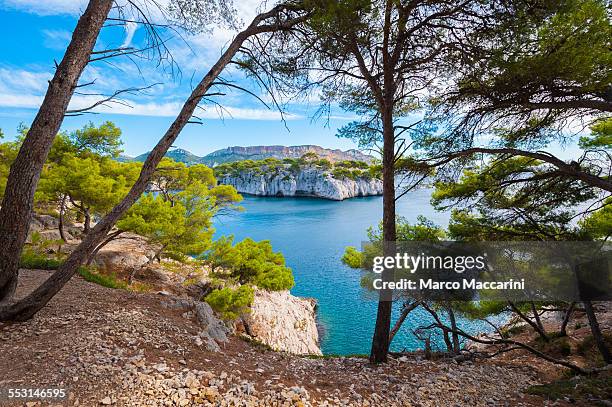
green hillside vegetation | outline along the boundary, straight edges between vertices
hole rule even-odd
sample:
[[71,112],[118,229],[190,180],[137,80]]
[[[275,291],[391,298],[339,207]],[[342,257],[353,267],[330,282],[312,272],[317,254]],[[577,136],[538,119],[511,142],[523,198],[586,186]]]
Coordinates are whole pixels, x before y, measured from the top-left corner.
[[291,174],[295,175],[306,168],[315,168],[320,170],[325,173],[329,173],[336,179],[381,179],[381,169],[379,165],[370,165],[362,161],[346,160],[333,163],[326,159],[321,159],[313,153],[308,153],[297,159],[287,158],[282,160],[274,158],[269,158],[261,160],[244,160],[221,164],[214,168],[214,173],[217,178],[230,177],[237,177],[246,173],[261,175],[267,174],[272,176],[284,174],[288,176]]
[[[168,258],[183,262],[199,262],[210,265],[213,270],[215,286],[203,299],[226,319],[234,319],[246,311],[253,300],[254,287],[272,291],[290,289],[294,284],[292,270],[286,266],[283,255],[273,251],[269,241],[257,242],[249,239],[233,244],[233,237],[221,237],[214,241],[213,217],[222,212],[242,209],[236,205],[243,199],[231,185],[218,185],[212,169],[202,164],[189,165],[166,156],[160,163],[150,181],[149,188],[124,215],[79,271],[84,279],[107,287],[136,290],[139,284],[119,278],[109,270],[98,270],[92,263],[93,257],[103,246],[129,232],[142,236],[158,250],[149,258],[150,263]],[[143,165],[137,161],[123,162],[117,159],[121,153],[121,130],[108,120],[97,127],[90,123],[73,132],[58,134],[53,144],[36,193],[35,207],[37,212],[58,218],[60,239],[44,239],[40,233],[34,231],[21,259],[21,267],[53,270],[58,268],[67,256],[60,248],[70,239],[84,237],[90,232],[96,221],[105,215],[122,199],[136,179]],[[15,141],[0,142],[0,199],[3,194],[10,167],[28,131],[27,127],[20,127]],[[71,225],[75,222],[82,223],[80,230]]]

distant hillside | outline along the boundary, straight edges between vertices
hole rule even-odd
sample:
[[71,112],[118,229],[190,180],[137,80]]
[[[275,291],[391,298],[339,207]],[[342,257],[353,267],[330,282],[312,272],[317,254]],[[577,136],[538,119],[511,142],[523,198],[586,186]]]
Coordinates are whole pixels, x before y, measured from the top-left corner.
[[[200,163],[213,167],[220,164],[225,163],[246,160],[259,160],[272,157],[277,159],[292,158],[300,158],[305,154],[311,152],[316,154],[320,158],[324,158],[332,162],[352,160],[353,161],[363,161],[370,164],[374,158],[355,149],[344,151],[337,149],[328,149],[314,145],[303,145],[301,146],[255,146],[243,147],[235,146],[215,151],[203,157],[197,156],[186,150],[178,148],[168,152],[165,156],[171,158],[179,162],[183,162],[189,165]],[[149,153],[145,153],[133,158],[125,156],[119,156],[119,161],[144,161]]]
[[[194,164],[200,163],[201,158],[186,150],[178,148],[170,151],[165,154],[165,156],[171,158],[175,161],[184,163],[189,165]],[[132,160],[137,161],[144,162],[148,156],[150,152],[147,152],[136,157]]]
[[259,160],[272,157],[277,159],[292,158],[300,158],[305,154],[311,152],[317,154],[318,157],[327,159],[332,162],[349,160],[360,161],[371,163],[374,158],[357,150],[350,150],[344,151],[337,149],[328,149],[314,145],[304,145],[300,146],[259,146],[241,147],[237,146],[215,151],[202,158],[201,162],[210,166],[214,166],[223,163],[244,160],[248,159],[253,160]]

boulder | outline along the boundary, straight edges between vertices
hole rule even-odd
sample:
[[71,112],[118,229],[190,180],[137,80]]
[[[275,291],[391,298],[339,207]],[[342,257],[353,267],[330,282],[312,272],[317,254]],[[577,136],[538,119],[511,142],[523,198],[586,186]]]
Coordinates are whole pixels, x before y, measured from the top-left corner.
[[127,233],[112,241],[101,249],[96,255],[94,259],[94,263],[103,268],[110,269],[116,269],[131,270],[138,269],[149,262],[154,253],[154,249],[143,237],[133,234]]
[[158,284],[166,284],[170,282],[168,274],[157,268],[144,266],[137,270],[134,274],[134,278],[135,278],[141,281],[153,283]]
[[195,317],[201,328],[200,332],[196,339],[196,343],[205,346],[207,350],[215,352],[220,350],[219,343],[224,343],[228,342],[228,336],[229,331],[223,322],[216,317],[210,305],[204,302],[196,301],[186,298],[172,297],[168,300],[162,302],[162,305],[168,308],[173,309],[185,310],[184,316],[189,317]]
[[316,321],[316,301],[312,299],[301,298],[293,296],[287,291],[270,292],[257,289],[255,293],[254,301],[250,312],[242,317],[242,321],[246,333],[254,339],[269,346],[274,350],[297,354],[307,354],[322,355],[319,346],[319,339]]
[[[50,229],[46,230],[43,230],[39,232],[38,232],[43,240],[60,240],[61,236],[58,229]],[[67,240],[68,239],[72,238],[71,237],[68,233],[69,232],[65,232]]]
[[44,229],[50,229],[57,228],[59,224],[59,220],[56,218],[50,215],[39,214],[35,214],[33,217],[33,221],[37,222],[42,225]]
[[201,326],[203,327],[210,337],[219,342],[227,342],[227,335],[228,331],[225,325],[220,320],[216,318],[212,309],[208,303],[196,301],[195,304],[195,311],[196,317]]

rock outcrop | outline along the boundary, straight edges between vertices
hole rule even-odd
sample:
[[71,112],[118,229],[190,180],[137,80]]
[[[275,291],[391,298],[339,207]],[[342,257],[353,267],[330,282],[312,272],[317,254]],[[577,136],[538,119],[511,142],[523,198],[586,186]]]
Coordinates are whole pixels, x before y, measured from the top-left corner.
[[383,189],[382,179],[361,177],[353,179],[347,177],[342,179],[336,178],[329,172],[316,168],[302,168],[298,173],[286,169],[270,173],[259,173],[255,171],[244,171],[236,175],[223,176],[219,178],[219,183],[233,186],[241,193],[259,196],[268,196],[291,197],[297,196],[316,197],[334,200],[342,200],[355,197],[382,195]]
[[162,302],[162,306],[171,309],[178,309],[188,311],[182,315],[188,318],[195,316],[195,318],[202,329],[194,342],[199,346],[205,345],[206,349],[213,352],[217,352],[221,350],[219,344],[224,344],[228,342],[227,334],[230,332],[226,327],[214,314],[213,310],[206,302],[196,301],[190,299],[180,298],[171,298],[167,301]]
[[102,248],[95,256],[94,263],[104,269],[110,270],[127,269],[139,269],[149,262],[150,258],[152,258],[155,252],[155,247],[148,243],[144,237],[131,233],[124,233],[117,239],[112,241]]
[[312,299],[295,297],[287,291],[270,292],[256,289],[254,301],[251,307],[251,311],[242,318],[246,333],[254,339],[269,346],[274,350],[297,354],[304,354],[321,355],[315,316],[316,312],[316,301]]

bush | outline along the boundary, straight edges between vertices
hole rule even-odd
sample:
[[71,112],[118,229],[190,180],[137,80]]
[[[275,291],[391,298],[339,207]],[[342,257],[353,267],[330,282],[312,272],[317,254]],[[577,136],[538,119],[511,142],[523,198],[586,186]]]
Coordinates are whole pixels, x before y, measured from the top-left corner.
[[61,261],[56,259],[50,258],[46,256],[36,252],[30,249],[25,249],[22,254],[20,263],[20,267],[25,268],[32,269],[53,270],[57,269],[61,265]]
[[208,294],[204,299],[211,307],[221,315],[223,319],[229,320],[233,320],[237,318],[243,313],[248,312],[248,308],[252,303],[254,299],[254,291],[249,285],[243,285],[236,289],[226,287],[221,289],[217,289]]
[[353,246],[349,246],[345,248],[345,252],[341,259],[343,263],[352,268],[361,268],[363,264],[364,258],[363,253],[359,251]]
[[107,275],[98,273],[91,271],[84,267],[80,267],[78,271],[81,276],[87,281],[90,282],[95,283],[108,288],[119,289],[127,289],[129,285],[125,281],[118,279],[115,274]]
[[[351,171],[351,178],[354,179],[362,178],[364,176],[364,172],[363,172],[360,170],[356,169]],[[366,171],[365,173],[367,173]]]
[[[577,345],[576,349],[576,353],[582,356],[589,361],[592,365],[599,365],[603,366],[603,359],[599,351],[596,343],[592,335],[588,335]],[[612,334],[604,333],[604,341],[607,347],[610,348],[612,347]]]
[[332,164],[329,160],[325,159],[321,159],[316,162],[316,165],[326,170],[331,169],[333,165]]
[[549,340],[547,341],[540,337],[537,338],[534,343],[534,347],[542,352],[555,357],[565,357],[571,355],[571,346],[567,337],[556,337],[553,335],[549,335]]
[[226,278],[235,280],[243,284],[254,284],[259,287],[270,290],[285,290],[293,287],[294,283],[291,269],[286,267],[284,258],[281,253],[274,252],[269,241],[263,241],[257,242],[248,238],[232,246],[232,238],[224,238],[216,241],[209,250],[201,255],[214,269],[220,267],[228,271]]
[[609,400],[612,395],[612,376],[609,374],[591,377],[582,377],[572,380],[560,380],[547,384],[531,386],[525,390],[529,394],[536,395],[550,400],[569,399],[576,401],[584,401],[586,405],[599,405],[603,406],[608,405],[603,401]]
[[354,179],[354,176],[352,171],[348,169],[339,167],[336,167],[332,172],[332,176],[337,179]]
[[262,273],[254,279],[254,284],[259,287],[263,288],[267,290],[276,291],[287,290],[293,287],[295,283],[294,280],[291,269],[283,266],[272,266],[269,270]]

